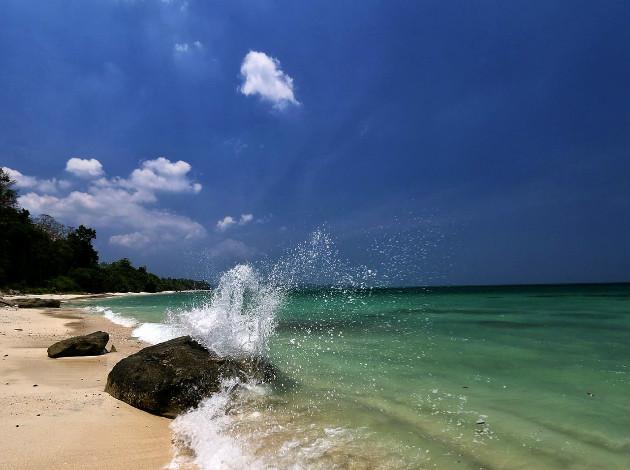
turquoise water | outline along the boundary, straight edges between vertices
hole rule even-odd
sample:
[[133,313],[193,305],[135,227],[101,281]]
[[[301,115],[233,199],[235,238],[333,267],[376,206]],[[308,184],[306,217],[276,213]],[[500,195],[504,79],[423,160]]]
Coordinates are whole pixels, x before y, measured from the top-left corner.
[[[218,448],[224,453],[219,467],[231,468],[246,460],[233,449],[247,453],[247,458],[265,468],[389,468],[488,469],[497,468],[566,469],[630,469],[630,285],[599,285],[595,286],[531,286],[527,287],[371,289],[366,290],[320,289],[290,291],[276,313],[277,325],[269,341],[269,356],[284,378],[271,389],[239,399],[227,409],[231,419],[207,435],[209,440],[218,439],[214,432],[232,438],[230,446]],[[163,323],[167,311],[180,312],[203,307],[209,293],[104,298],[91,303],[142,322]]]

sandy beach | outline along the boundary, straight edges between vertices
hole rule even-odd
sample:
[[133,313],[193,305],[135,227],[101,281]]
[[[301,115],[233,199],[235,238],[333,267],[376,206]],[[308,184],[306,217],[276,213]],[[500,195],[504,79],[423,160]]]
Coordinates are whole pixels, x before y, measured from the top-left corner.
[[[171,456],[170,420],[145,413],[113,398],[103,391],[108,372],[122,358],[142,348],[146,345],[130,337],[131,329],[114,324],[104,318],[85,314],[79,309],[62,308],[56,309],[0,309],[0,436],[0,469],[68,468],[73,469],[157,469],[169,463]],[[47,347],[57,341],[75,335],[87,334],[99,330],[107,331],[110,335],[109,350],[113,343],[118,351],[101,356],[52,359],[47,357]]]

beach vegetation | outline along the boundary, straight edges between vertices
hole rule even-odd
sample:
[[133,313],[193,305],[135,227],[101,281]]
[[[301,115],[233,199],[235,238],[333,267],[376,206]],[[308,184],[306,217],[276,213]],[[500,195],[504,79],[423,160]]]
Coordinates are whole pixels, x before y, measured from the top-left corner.
[[146,267],[135,268],[129,259],[125,258],[111,263],[99,263],[99,255],[93,245],[97,231],[83,225],[75,228],[64,225],[49,215],[45,214],[32,218],[28,210],[19,207],[15,182],[0,167],[0,288],[9,288],[24,291],[71,292],[153,292],[171,290],[208,289],[207,282],[187,279],[162,278],[149,272]]

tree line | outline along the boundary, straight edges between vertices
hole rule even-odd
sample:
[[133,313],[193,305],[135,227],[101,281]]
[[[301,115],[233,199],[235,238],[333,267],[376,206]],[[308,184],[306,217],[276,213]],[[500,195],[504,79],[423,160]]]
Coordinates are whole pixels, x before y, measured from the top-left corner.
[[147,271],[145,267],[135,268],[127,258],[110,263],[99,263],[99,257],[91,242],[97,237],[94,229],[81,225],[77,228],[67,227],[48,215],[32,217],[27,209],[19,207],[14,182],[7,173],[0,168],[0,288],[8,288],[23,291],[34,290],[56,292],[155,292],[170,290],[209,289],[208,282],[187,279],[161,278]]

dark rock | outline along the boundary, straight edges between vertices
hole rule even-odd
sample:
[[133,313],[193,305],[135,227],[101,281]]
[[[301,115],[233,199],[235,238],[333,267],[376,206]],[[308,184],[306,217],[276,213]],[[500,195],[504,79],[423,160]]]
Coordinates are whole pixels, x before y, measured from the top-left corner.
[[185,336],[145,348],[117,363],[109,374],[105,391],[111,395],[135,407],[161,416],[172,417],[198,404],[204,398],[218,391],[222,378],[237,377],[243,380],[254,380],[260,382],[269,382],[275,378],[275,372],[271,364],[260,358],[243,358],[221,357],[207,350],[189,336]]
[[111,352],[109,353],[117,352],[117,350],[114,345],[112,345],[109,352]]
[[3,303],[13,306],[17,305],[20,308],[59,308],[61,303],[60,300],[54,299],[28,298],[14,298],[16,299],[4,300],[3,299]]
[[109,333],[98,331],[87,335],[69,338],[58,342],[52,345],[48,349],[48,356],[52,358],[75,356],[91,356],[103,354],[107,352],[105,348],[109,338]]

